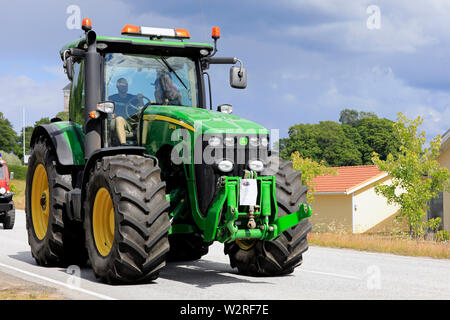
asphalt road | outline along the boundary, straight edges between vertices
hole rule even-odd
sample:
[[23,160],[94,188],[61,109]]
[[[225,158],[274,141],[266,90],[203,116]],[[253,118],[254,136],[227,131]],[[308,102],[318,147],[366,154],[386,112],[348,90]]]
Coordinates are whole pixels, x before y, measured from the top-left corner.
[[4,230],[0,228],[0,272],[7,273],[34,283],[56,288],[68,299],[126,299],[199,300],[218,299],[241,300],[278,299],[283,300],[328,299],[450,299],[450,260],[406,257],[387,254],[360,252],[351,250],[311,247],[304,255],[304,263],[293,274],[281,277],[249,277],[240,275],[230,267],[228,257],[223,254],[223,245],[218,243],[210,247],[210,252],[199,261],[186,263],[170,263],[162,270],[158,279],[149,284],[118,286],[112,286],[100,283],[96,280],[91,269],[87,268],[80,269],[75,266],[68,269],[58,268],[46,268],[37,266],[31,255],[27,240],[24,211],[16,210],[16,224],[13,230]]

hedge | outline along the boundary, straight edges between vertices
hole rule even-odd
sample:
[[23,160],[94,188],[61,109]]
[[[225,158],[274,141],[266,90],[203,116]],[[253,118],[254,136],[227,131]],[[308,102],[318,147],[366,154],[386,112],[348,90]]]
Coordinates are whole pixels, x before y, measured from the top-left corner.
[[8,163],[8,168],[9,172],[14,172],[14,179],[21,180],[26,180],[26,175],[28,167],[27,166],[17,165],[9,165]]

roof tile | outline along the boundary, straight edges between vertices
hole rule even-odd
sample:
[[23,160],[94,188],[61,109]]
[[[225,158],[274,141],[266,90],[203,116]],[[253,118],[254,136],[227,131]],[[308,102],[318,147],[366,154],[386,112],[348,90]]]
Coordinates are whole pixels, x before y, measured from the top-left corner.
[[356,166],[334,167],[338,171],[338,175],[334,176],[332,175],[318,176],[312,180],[315,184],[315,192],[346,192],[352,189],[357,186],[368,182],[385,173],[379,170],[376,165],[363,165],[361,166]]

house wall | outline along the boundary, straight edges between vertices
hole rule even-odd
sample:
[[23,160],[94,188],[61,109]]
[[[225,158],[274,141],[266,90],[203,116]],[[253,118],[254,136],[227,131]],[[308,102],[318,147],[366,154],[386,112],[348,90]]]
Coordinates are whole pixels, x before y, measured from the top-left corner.
[[[450,232],[450,193],[448,192],[444,192],[443,195],[443,229]],[[450,148],[445,148],[447,149],[443,152],[442,152],[438,159],[438,160],[442,167],[445,167],[450,170]]]
[[352,210],[351,195],[321,194],[315,194],[313,203],[311,204],[312,210],[312,215],[309,221],[312,223],[314,231],[339,231],[352,232]]
[[354,233],[362,233],[370,229],[396,213],[400,208],[395,205],[389,205],[384,197],[381,195],[376,194],[374,186],[379,183],[384,184],[390,184],[391,180],[387,177],[383,179],[353,193],[353,205],[354,211],[353,213]]

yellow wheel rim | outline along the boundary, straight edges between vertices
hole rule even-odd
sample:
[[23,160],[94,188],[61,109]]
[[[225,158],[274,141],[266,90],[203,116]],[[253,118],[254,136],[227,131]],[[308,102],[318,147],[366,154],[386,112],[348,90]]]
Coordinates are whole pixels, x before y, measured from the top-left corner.
[[96,247],[99,253],[103,256],[107,256],[111,250],[113,244],[114,236],[115,225],[114,212],[114,208],[112,200],[108,190],[102,187],[98,190],[94,200],[93,213],[93,231]]
[[45,167],[40,163],[36,168],[33,176],[31,194],[31,206],[32,212],[31,212],[34,231],[36,235],[39,240],[43,240],[47,232],[49,218],[50,206],[48,176]]
[[256,241],[254,240],[236,240],[236,243],[241,249],[246,251],[249,250],[255,245]]

